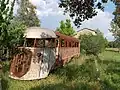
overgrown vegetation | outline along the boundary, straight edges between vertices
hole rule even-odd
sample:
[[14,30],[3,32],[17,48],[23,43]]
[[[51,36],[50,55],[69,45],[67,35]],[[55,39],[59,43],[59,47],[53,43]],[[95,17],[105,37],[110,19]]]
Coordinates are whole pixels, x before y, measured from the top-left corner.
[[15,0],[12,1],[8,0],[0,0],[0,50],[4,50],[2,49],[7,48],[7,52],[8,52],[9,46],[9,41],[10,43],[9,38],[9,32],[8,31],[10,23],[13,17],[13,11]]
[[80,49],[82,54],[83,53],[89,55],[95,55],[96,56],[103,51],[104,51],[107,43],[107,40],[102,36],[104,35],[95,35],[89,34],[91,35],[81,35],[80,38],[80,46],[81,44]]
[[115,52],[106,51],[98,55],[100,56],[101,61],[98,62],[98,64],[100,72],[97,71],[95,67],[94,58],[93,56],[82,56],[79,58],[75,58],[69,63],[63,67],[61,67],[51,72],[49,76],[45,79],[29,81],[21,81],[10,79],[8,76],[9,63],[4,63],[3,67],[4,67],[2,79],[2,82],[3,90],[119,90],[120,86],[120,62],[119,57],[120,59],[119,53]]

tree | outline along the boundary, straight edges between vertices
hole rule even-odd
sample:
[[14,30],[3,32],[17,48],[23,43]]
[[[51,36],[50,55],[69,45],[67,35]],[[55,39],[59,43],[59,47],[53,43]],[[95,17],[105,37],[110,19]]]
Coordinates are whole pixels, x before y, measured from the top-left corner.
[[9,0],[5,1],[7,0],[0,0],[0,44],[1,44],[0,48],[5,47],[9,46],[8,45],[7,38],[8,40],[8,26],[10,23],[13,17],[13,9],[15,1],[16,0],[13,0],[10,4],[10,1]]
[[24,22],[24,24],[28,27],[36,26],[40,27],[40,21],[36,15],[35,9],[37,8],[28,1],[30,0],[21,0],[19,3],[19,7],[18,12],[16,17],[18,20],[19,21]]
[[[107,0],[99,0],[100,1],[97,0],[60,0],[59,7],[61,8],[65,8],[64,12],[67,13],[69,13],[69,16],[74,19],[74,24],[79,27],[81,25],[81,21],[82,22],[87,19],[88,21],[88,19],[93,17],[93,16],[97,15],[97,11],[95,9],[97,8],[103,10],[104,10],[103,3],[107,3],[109,1]],[[114,2],[116,1],[114,0],[110,0]],[[98,3],[96,2],[98,1]]]
[[[0,50],[4,50],[2,49],[7,48],[7,52],[8,51],[9,43],[11,41],[8,41],[9,37],[8,31],[10,23],[13,17],[13,11],[15,0],[14,0],[10,2],[10,0],[0,0],[0,42],[1,46],[0,44]],[[8,53],[7,54],[8,56]]]
[[57,28],[57,32],[58,31],[63,34],[70,36],[71,36],[75,35],[75,31],[72,26],[71,23],[72,22],[68,19],[67,18],[65,22],[63,21],[60,22],[60,26],[61,27]]
[[81,37],[81,41],[80,39],[81,43],[80,41],[81,45],[80,48],[82,52],[83,50],[85,54],[90,55],[98,56],[98,54],[102,52],[103,51],[104,51],[106,45],[106,41],[104,37],[101,35],[82,35]]
[[26,27],[22,22],[18,21],[15,20],[17,19],[13,19],[10,24],[9,26],[8,33],[8,39],[7,40],[9,44],[7,47],[8,47],[8,53],[9,53],[8,57],[12,57],[15,52],[17,52],[17,49],[15,49],[19,46],[23,46],[24,40],[25,36],[24,38],[24,33],[26,29]]
[[111,28],[108,30],[114,34],[112,35],[116,38],[119,38],[120,36],[120,29],[118,25],[118,24],[113,21],[111,23]]
[[23,23],[19,21],[14,21],[17,19],[13,19],[11,22],[11,24],[9,26],[8,32],[8,36],[9,38],[8,39],[9,43],[9,47],[11,48],[15,47],[14,48],[22,44],[23,44],[24,38],[24,33],[26,29],[26,27]]
[[94,59],[95,67],[93,68],[96,68],[97,75],[97,79],[99,80],[100,74],[101,73],[99,69],[98,61],[100,61],[100,59],[98,55],[99,55],[99,53],[103,52],[105,50],[106,44],[106,39],[102,36],[104,35],[98,35],[100,34],[96,35],[91,35],[93,34],[89,35],[84,35],[80,36],[82,37],[80,41],[80,49],[82,52],[83,53],[84,51],[84,54],[89,55],[93,55],[94,56],[93,61]]
[[111,29],[108,30],[111,32],[112,32],[114,37],[115,37],[114,46],[119,49],[119,53],[120,51],[120,32],[119,23],[117,23],[113,21],[111,23]]
[[111,21],[114,22],[116,25],[117,23],[117,25],[120,29],[120,15],[119,17],[120,11],[119,6],[117,4],[115,11],[114,9],[113,15],[115,16],[113,20]]
[[[102,36],[100,37],[104,37],[104,33],[103,33],[98,29],[96,29],[96,34]],[[109,43],[107,39],[105,37],[104,40],[105,47],[108,47],[108,43]]]
[[93,68],[96,68],[97,76],[98,81],[100,76],[100,71],[98,65],[99,67],[98,62],[99,60],[100,62],[100,59],[98,55],[100,55],[98,54],[105,50],[106,42],[106,41],[102,35],[94,35],[90,34],[92,35],[82,35],[80,41],[80,48],[81,52],[87,55],[93,55],[94,56],[93,61],[94,59],[95,67]]
[[[1,43],[0,48],[0,57],[4,57],[5,54],[5,57],[9,58],[9,52],[10,52],[12,48],[14,48],[19,44],[22,42],[24,37],[23,36],[25,28],[25,24],[24,26],[23,23],[19,21],[16,21],[16,19],[14,19],[13,15],[13,11],[15,0],[13,0],[10,4],[10,1],[9,0],[5,1],[7,0],[0,0],[0,45]],[[2,50],[2,54],[1,52]]]

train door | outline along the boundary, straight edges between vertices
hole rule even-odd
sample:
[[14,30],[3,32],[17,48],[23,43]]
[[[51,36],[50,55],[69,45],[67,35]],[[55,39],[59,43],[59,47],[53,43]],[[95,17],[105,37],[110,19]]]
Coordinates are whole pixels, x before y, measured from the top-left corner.
[[47,76],[49,73],[51,69],[55,62],[55,55],[56,57],[55,52],[55,39],[46,39],[45,41],[45,45],[43,53],[43,58],[41,66],[40,77],[43,78],[47,77]]

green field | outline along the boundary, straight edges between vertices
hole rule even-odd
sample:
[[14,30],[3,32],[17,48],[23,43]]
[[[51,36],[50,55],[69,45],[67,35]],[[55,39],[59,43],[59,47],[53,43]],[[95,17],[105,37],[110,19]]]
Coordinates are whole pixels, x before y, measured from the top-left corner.
[[98,65],[99,71],[96,71],[96,67],[94,63],[94,57],[92,56],[86,58],[86,56],[82,56],[79,58],[75,58],[68,64],[63,67],[57,69],[51,72],[49,76],[45,79],[29,81],[20,81],[11,79],[8,77],[9,63],[10,62],[5,62],[3,68],[4,66],[2,77],[2,86],[3,90],[120,90],[120,53],[116,52],[109,51],[105,51],[99,55],[100,59],[98,62]]

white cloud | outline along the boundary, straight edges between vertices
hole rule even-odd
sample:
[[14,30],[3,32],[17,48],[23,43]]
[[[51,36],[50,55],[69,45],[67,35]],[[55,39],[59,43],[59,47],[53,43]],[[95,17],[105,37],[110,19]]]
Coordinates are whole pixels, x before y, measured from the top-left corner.
[[63,9],[59,8],[58,5],[58,0],[30,0],[31,3],[37,7],[37,14],[41,19],[43,16],[54,15],[58,15],[63,14]]
[[97,29],[97,28],[101,30],[101,32],[103,32],[105,37],[110,40],[113,39],[112,34],[109,32],[111,20],[113,19],[113,15],[110,13],[106,11],[104,12],[100,10],[96,10],[98,11],[98,15],[92,18],[93,19],[86,20],[83,22],[80,28],[80,29],[85,28]]

